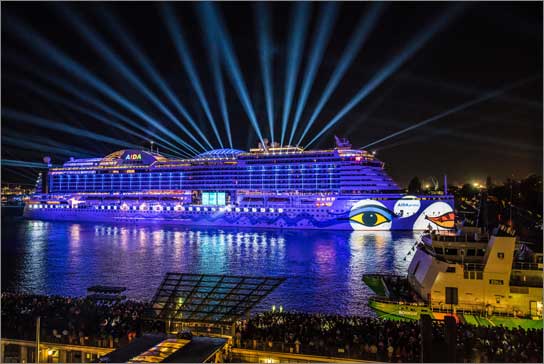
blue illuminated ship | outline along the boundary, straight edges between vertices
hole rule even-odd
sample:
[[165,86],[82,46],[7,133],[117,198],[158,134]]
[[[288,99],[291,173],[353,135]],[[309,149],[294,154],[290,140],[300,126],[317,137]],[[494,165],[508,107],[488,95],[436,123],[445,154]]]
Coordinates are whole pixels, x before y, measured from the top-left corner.
[[304,150],[298,147],[271,145],[262,145],[247,152],[234,149],[222,149],[209,151],[189,159],[171,159],[154,152],[135,150],[120,150],[103,158],[71,159],[61,167],[49,169],[43,180],[43,189],[29,200],[25,208],[24,216],[33,219],[78,221],[137,222],[167,222],[191,226],[226,226],[280,228],[358,230],[437,230],[454,228],[453,196],[449,195],[407,196],[386,173],[382,162],[369,152],[353,148],[346,140],[336,138],[336,147],[328,150]]

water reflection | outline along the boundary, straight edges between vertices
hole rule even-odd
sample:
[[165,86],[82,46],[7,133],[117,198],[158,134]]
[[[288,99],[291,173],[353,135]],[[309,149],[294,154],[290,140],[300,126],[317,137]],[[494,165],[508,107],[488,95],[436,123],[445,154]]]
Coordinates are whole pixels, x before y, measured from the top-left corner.
[[88,286],[102,284],[126,286],[129,297],[150,300],[165,273],[171,271],[196,273],[281,276],[289,278],[260,306],[267,309],[273,304],[292,310],[339,312],[351,314],[370,314],[365,302],[371,293],[361,280],[363,273],[372,272],[404,274],[409,262],[403,259],[415,243],[413,233],[369,232],[284,231],[276,230],[194,229],[172,226],[149,225],[145,226],[47,222],[16,220],[2,225],[2,274],[5,287],[40,293],[72,295],[84,295]]

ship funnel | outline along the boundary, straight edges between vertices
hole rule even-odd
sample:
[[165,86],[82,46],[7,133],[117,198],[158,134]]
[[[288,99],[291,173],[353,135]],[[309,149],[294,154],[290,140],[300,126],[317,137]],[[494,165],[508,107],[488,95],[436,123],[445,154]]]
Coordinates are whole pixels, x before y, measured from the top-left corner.
[[338,148],[351,148],[352,145],[351,144],[347,138],[341,138],[337,136],[334,136],[337,149]]

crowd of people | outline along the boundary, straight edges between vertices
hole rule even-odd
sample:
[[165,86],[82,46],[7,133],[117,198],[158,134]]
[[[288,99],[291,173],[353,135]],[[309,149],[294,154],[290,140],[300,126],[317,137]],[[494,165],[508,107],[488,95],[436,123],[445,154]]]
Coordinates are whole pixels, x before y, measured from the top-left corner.
[[419,361],[419,330],[417,322],[400,322],[374,319],[376,318],[289,312],[279,313],[268,312],[259,314],[247,322],[240,322],[237,327],[234,342],[236,347],[316,355],[370,359],[368,360],[414,362]]
[[507,329],[501,326],[490,327],[466,325],[460,324],[457,331],[458,339],[458,351],[466,358],[472,359],[471,361],[484,363],[487,362],[493,362],[516,363],[514,362],[530,363],[543,362],[543,330],[531,329],[526,330],[521,328],[513,329]]
[[[421,337],[419,321],[394,321],[375,318],[287,312],[267,312],[256,315],[252,320],[238,322],[233,343],[235,347],[260,350],[277,351],[303,354],[353,358],[389,362],[419,362],[421,358]],[[507,329],[502,327],[480,327],[458,324],[457,331],[456,361],[461,362],[542,362],[542,330]],[[433,321],[433,350],[443,350],[445,338],[444,324]],[[437,353],[439,357],[445,353]]]
[[[395,321],[378,318],[291,312],[265,312],[255,315],[252,319],[237,322],[232,340],[233,347],[259,350],[334,357],[343,357],[388,362],[420,362],[422,337],[418,321]],[[143,331],[156,330],[164,331],[164,327],[149,326],[143,318],[145,310],[150,308],[149,303],[128,300],[98,301],[87,297],[79,298],[11,293],[1,293],[2,337],[16,339],[35,340],[37,317],[40,317],[41,341],[115,348],[128,344]],[[455,352],[457,362],[542,362],[542,329],[507,329],[501,326],[491,327],[478,327],[459,323],[457,327]],[[445,328],[442,322],[432,322],[432,350],[445,352]]]
[[1,300],[2,336],[17,339],[35,340],[36,334],[36,321],[40,316],[40,336],[42,341],[115,348],[131,341],[141,333],[142,327],[142,314],[149,304],[131,300],[113,301],[98,301],[87,297],[79,298],[56,296],[49,296],[2,292]]

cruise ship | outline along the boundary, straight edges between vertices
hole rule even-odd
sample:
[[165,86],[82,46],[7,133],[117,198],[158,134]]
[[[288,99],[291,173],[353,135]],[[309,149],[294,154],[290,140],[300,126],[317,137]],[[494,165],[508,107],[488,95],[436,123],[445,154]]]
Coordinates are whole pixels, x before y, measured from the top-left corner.
[[77,159],[72,158],[60,167],[50,167],[46,175],[40,178],[36,193],[26,204],[24,214],[26,218],[48,220],[120,222],[156,222],[195,226],[206,226],[356,230],[447,230],[454,227],[454,197],[446,193],[437,195],[406,195],[385,172],[384,163],[378,160],[373,153],[355,148],[345,139],[336,138],[336,147],[326,150],[304,150],[298,147],[261,144],[248,152],[234,149],[221,149],[208,151],[189,159],[168,158],[155,151],[133,150],[119,150],[103,158]]

